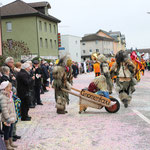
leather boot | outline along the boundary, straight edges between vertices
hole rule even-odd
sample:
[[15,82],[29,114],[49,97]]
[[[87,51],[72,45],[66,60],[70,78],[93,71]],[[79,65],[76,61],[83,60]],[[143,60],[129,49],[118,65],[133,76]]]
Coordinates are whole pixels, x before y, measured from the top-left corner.
[[12,138],[9,138],[9,143],[11,147],[16,148],[19,146],[15,145],[14,144],[12,140]]
[[9,140],[4,140],[6,147],[7,150],[15,150],[10,146],[9,141]]

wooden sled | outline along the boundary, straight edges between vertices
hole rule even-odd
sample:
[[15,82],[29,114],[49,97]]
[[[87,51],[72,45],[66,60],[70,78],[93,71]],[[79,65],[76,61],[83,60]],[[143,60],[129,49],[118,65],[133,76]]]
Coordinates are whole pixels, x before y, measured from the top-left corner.
[[[63,91],[78,97],[80,98],[79,105],[79,111],[80,115],[83,111],[85,112],[88,106],[89,107],[90,107],[98,109],[103,109],[101,108],[105,107],[106,111],[110,113],[116,113],[120,108],[120,104],[118,100],[110,96],[110,99],[109,99],[105,97],[88,91],[89,90],[84,89],[80,91],[80,90],[73,88],[71,89],[73,90],[79,93],[79,94],[73,92],[65,89],[62,89]],[[110,107],[110,102],[115,100],[116,104],[114,104],[114,105]]]

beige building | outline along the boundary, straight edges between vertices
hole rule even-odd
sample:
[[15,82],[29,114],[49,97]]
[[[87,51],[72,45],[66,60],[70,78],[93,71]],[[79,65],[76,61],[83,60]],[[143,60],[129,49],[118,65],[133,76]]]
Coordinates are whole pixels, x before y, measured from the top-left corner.
[[126,46],[125,35],[121,34],[121,32],[119,31],[113,32],[111,31],[107,32],[103,30],[99,30],[97,33],[97,35],[109,38],[114,40],[113,44],[114,46],[113,52],[115,55],[118,51],[122,50],[126,50]]
[[85,35],[86,36],[82,37],[81,44],[81,56],[82,60],[89,59],[91,59],[91,54],[94,52],[101,53],[107,56],[111,56],[110,57],[117,53],[118,51],[122,50],[126,50],[126,46],[125,35],[122,35],[120,31],[116,32],[112,32],[112,31],[107,32],[103,30],[99,30],[97,33],[93,34]]
[[82,61],[85,60],[90,60],[91,58],[91,54],[95,52],[100,53],[107,55],[109,55],[113,53],[114,45],[113,46],[114,39],[113,39],[106,37],[100,36],[96,34],[89,34],[91,35],[87,35],[83,37],[82,36],[81,45],[81,55]]

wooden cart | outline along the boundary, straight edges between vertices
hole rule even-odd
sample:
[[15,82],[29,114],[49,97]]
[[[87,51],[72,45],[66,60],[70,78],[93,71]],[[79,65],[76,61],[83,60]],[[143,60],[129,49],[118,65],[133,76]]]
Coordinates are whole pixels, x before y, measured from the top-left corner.
[[[110,113],[116,113],[120,108],[120,104],[118,100],[110,96],[110,99],[106,98],[106,97],[99,95],[96,94],[88,91],[89,90],[84,89],[80,91],[80,90],[73,88],[72,89],[72,90],[78,92],[78,93],[73,92],[65,89],[62,89],[63,91],[78,97],[80,98],[79,105],[79,113],[83,112],[83,111],[85,112],[88,107],[90,107],[98,109],[102,109],[104,106],[107,112],[108,111]],[[115,100],[116,104],[114,104],[114,105],[110,107],[110,102]]]

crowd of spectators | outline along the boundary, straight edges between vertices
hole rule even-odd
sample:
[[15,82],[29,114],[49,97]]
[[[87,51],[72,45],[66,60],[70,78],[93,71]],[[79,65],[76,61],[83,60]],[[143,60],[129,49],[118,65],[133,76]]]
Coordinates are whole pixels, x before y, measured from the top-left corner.
[[42,101],[39,94],[43,94],[48,91],[48,88],[52,82],[53,78],[52,77],[53,63],[48,64],[45,60],[37,61],[39,60],[29,61],[23,61],[14,63],[14,59],[12,57],[8,57],[5,61],[5,63],[0,68],[0,113],[1,111],[0,134],[5,137],[4,138],[5,144],[7,149],[13,149],[17,147],[17,146],[13,144],[13,140],[14,142],[22,137],[16,134],[16,125],[18,121],[18,119],[21,119],[21,121],[30,121],[32,117],[28,115],[29,109],[31,108],[35,108],[37,104],[38,105],[43,105]]
[[[16,125],[19,119],[22,121],[31,121],[32,117],[28,115],[29,109],[34,108],[38,105],[43,105],[42,101],[40,97],[41,94],[44,94],[44,92],[48,92],[48,90],[53,80],[53,69],[55,64],[52,62],[48,63],[44,60],[38,61],[40,60],[26,61],[22,60],[21,62],[17,62],[15,63],[13,58],[12,57],[8,57],[5,61],[5,63],[0,68],[0,112],[2,117],[0,125],[0,134],[5,137],[4,138],[5,144],[8,150],[9,149],[15,149],[17,146],[12,142],[22,138],[16,134]],[[73,62],[72,67],[72,73],[75,79],[78,76],[76,75],[89,72],[93,71],[93,67],[92,62],[88,61],[81,63]],[[7,104],[10,103],[9,105]]]

